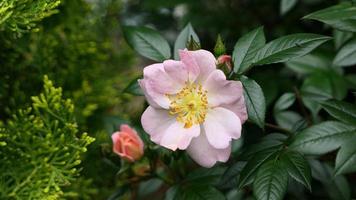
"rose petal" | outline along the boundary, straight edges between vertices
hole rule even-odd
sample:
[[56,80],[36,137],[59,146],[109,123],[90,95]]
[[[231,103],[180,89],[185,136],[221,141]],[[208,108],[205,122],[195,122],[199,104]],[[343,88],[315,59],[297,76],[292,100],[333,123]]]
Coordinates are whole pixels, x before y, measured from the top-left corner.
[[192,159],[200,165],[204,167],[210,168],[211,167],[218,161],[222,162],[226,162],[229,158],[231,151],[231,147],[230,145],[227,147],[223,149],[217,149],[212,146],[208,141],[206,137],[206,135],[203,127],[201,133],[199,137],[193,138],[190,144],[187,149],[187,153],[189,154]]
[[143,142],[137,132],[126,124],[122,124],[120,127],[120,131],[123,132],[128,133],[130,136],[130,138],[133,142],[137,143],[137,144],[142,152],[143,152],[144,145]]
[[160,108],[167,107],[167,104],[169,104],[169,99],[164,96],[162,97],[165,99],[161,100],[162,101],[164,106],[163,107],[161,106],[157,103],[156,102],[151,94],[149,94],[146,88],[145,81],[143,79],[139,79],[138,82],[138,83],[142,90],[149,105],[154,106],[152,107]]
[[141,123],[144,130],[151,136],[151,140],[156,143],[159,144],[163,135],[162,134],[169,126],[175,122],[175,118],[173,116],[169,115],[168,111],[163,109],[158,109],[151,106],[149,106],[144,112],[142,115],[141,119]]
[[[166,94],[174,94],[178,92],[183,86],[183,84],[177,80],[169,75],[165,70],[164,64],[160,63],[158,64],[153,64],[148,66],[144,68],[144,79],[139,80],[139,84],[143,91],[150,105],[159,108],[159,107],[163,108],[168,109],[170,102]],[[172,68],[168,64],[168,68]]]
[[168,111],[161,109],[157,109],[151,106],[149,106],[142,115],[141,122],[144,129],[151,137],[151,140],[157,144],[163,146],[172,150],[176,150],[177,148],[181,149],[185,149],[189,144],[192,138],[198,136],[200,132],[200,128],[198,125],[192,127],[188,129],[184,128],[184,124],[176,121],[176,120],[173,116],[169,115]]
[[215,71],[211,73],[207,79],[203,84],[203,89],[207,90],[208,102],[210,106],[215,107],[219,106],[223,104],[230,104],[237,100],[243,96],[243,90],[241,82],[237,81],[230,81],[226,80],[226,77],[224,73],[220,70],[215,70]]
[[158,93],[163,94],[174,94],[183,86],[177,82],[177,81],[173,79],[166,73],[164,65],[161,63],[157,63],[159,64],[153,64],[146,67],[145,67],[143,72],[144,76],[144,80],[147,80],[147,84],[150,85],[153,90]]
[[128,134],[131,135],[135,136],[137,139],[138,135],[137,132],[130,127],[126,124],[122,124],[121,126],[120,124],[120,132],[123,132]]
[[113,143],[113,151],[116,153],[120,153],[121,149],[121,143],[119,141],[120,136],[120,132],[116,132],[111,135]]
[[248,118],[248,116],[245,101],[243,96],[241,96],[241,97],[232,103],[230,104],[222,104],[221,107],[225,108],[235,113],[239,118],[242,125]]
[[198,76],[200,72],[199,66],[197,62],[191,53],[191,51],[185,50],[179,50],[179,55],[181,60],[184,64],[185,65],[188,72],[188,81],[190,82],[194,82]]
[[184,87],[184,85],[188,79],[188,74],[187,67],[180,61],[171,60],[167,60],[163,62],[163,63],[165,71],[176,83],[180,85],[180,89],[182,87]]
[[205,129],[207,138],[210,144],[214,147],[218,149],[222,149],[227,148],[230,144],[231,139],[238,139],[241,134],[241,123],[239,118],[233,112],[221,107],[217,107],[208,111],[203,125]]
[[138,80],[138,82],[141,88],[145,95],[146,99],[149,104],[150,105],[156,108],[161,108],[168,109],[170,104],[170,101],[166,95],[164,94],[159,93],[154,90],[153,90],[151,86],[147,84],[147,80],[141,79],[142,80]]
[[196,82],[200,83],[204,82],[213,71],[216,70],[216,61],[215,57],[211,52],[204,50],[197,50],[195,51],[188,51],[192,56],[195,60],[198,66],[199,66],[199,70],[200,72]]
[[200,132],[200,127],[199,125],[195,125],[189,128],[184,128],[184,124],[179,122],[175,122],[164,131],[162,139],[160,142],[160,145],[172,150],[176,150],[177,148],[183,150],[187,148],[193,138],[199,136]]

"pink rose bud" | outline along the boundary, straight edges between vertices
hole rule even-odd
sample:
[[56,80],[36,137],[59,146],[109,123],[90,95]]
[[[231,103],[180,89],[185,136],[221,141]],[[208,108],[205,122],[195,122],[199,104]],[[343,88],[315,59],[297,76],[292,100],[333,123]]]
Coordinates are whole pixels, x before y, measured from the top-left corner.
[[232,69],[232,59],[230,55],[222,55],[218,57],[217,61],[217,65],[225,65],[228,69],[228,71],[231,71]]
[[135,130],[125,124],[124,124],[120,126],[120,131],[116,132],[112,134],[113,146],[113,151],[117,154],[122,158],[128,161],[133,162],[140,159],[143,156],[144,152],[144,145],[141,139]]

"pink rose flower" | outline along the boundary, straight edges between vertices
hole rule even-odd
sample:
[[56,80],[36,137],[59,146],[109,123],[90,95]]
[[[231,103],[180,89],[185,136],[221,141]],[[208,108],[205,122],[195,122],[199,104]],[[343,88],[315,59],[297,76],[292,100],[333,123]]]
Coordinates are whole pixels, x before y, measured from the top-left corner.
[[172,150],[180,149],[182,150],[186,149],[191,158],[203,167],[212,167],[217,161],[226,162],[230,156],[232,139],[236,139],[240,138],[241,130],[241,125],[247,118],[247,114],[243,96],[243,90],[241,82],[226,80],[224,73],[216,68],[216,59],[211,53],[205,50],[190,51],[186,50],[179,51],[181,61],[167,60],[162,63],[153,64],[144,68],[144,78],[138,81],[145,94],[147,100],[150,105],[143,114],[141,120],[144,130],[149,134],[152,141],[162,146]]
[[113,146],[113,151],[117,154],[122,158],[128,161],[133,162],[140,159],[143,155],[144,151],[144,145],[141,139],[135,130],[129,127],[129,126],[125,124],[120,126],[120,131],[116,132],[112,134]]

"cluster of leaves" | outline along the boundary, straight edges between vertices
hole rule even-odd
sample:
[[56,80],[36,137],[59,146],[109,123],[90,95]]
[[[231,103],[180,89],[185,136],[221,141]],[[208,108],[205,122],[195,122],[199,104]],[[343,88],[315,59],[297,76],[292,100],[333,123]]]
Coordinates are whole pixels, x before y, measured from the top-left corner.
[[83,153],[87,151],[87,146],[95,140],[86,133],[79,133],[74,117],[74,107],[70,99],[62,99],[62,89],[54,87],[52,82],[45,76],[44,81],[44,92],[37,96],[31,98],[33,102],[31,107],[19,110],[16,114],[1,127],[1,135],[5,136],[2,142],[3,146],[0,152],[1,171],[0,180],[0,195],[1,199],[57,199],[63,196],[63,187],[69,185],[79,174],[79,170],[78,166],[81,162]]
[[[356,105],[347,102],[351,97],[348,89],[354,89],[355,85],[352,80],[355,76],[344,67],[356,65],[355,45],[353,34],[355,27],[356,7],[349,1],[308,15],[303,19],[313,19],[324,23],[334,28],[332,37],[308,33],[300,33],[283,36],[266,43],[265,35],[262,26],[242,36],[235,45],[232,54],[234,67],[228,77],[242,82],[244,89],[244,95],[249,117],[249,122],[255,124],[267,133],[272,129],[276,130],[261,139],[259,143],[246,147],[237,155],[238,159],[227,168],[216,167],[210,170],[189,173],[186,177],[176,183],[167,191],[166,199],[225,199],[223,192],[230,191],[226,194],[241,198],[249,194],[242,188],[251,186],[255,198],[260,200],[269,199],[283,199],[286,194],[287,190],[299,197],[305,193],[294,192],[300,183],[309,191],[309,195],[327,198],[323,195],[312,193],[312,178],[320,182],[324,187],[330,199],[351,199],[351,193],[350,186],[343,174],[356,172],[355,142],[356,134]],[[268,103],[264,93],[264,85],[260,85],[250,77],[249,73],[252,69],[256,71],[263,65],[274,65],[278,63],[285,63],[285,71],[301,81],[301,86],[294,85],[277,100],[271,110],[277,125],[266,123],[266,113]],[[162,61],[173,56],[168,42],[153,29],[145,27],[124,27],[126,40],[137,52],[143,56],[156,61]],[[199,42],[197,35],[189,23],[179,35],[174,45],[174,58],[178,59],[176,53],[178,49],[189,48],[192,42]],[[139,90],[136,82],[132,82],[127,88],[132,89],[132,94],[142,94]],[[334,157],[328,153],[339,149],[334,166],[330,164]],[[221,37],[214,48],[220,51],[215,54],[220,55]],[[326,48],[311,52],[325,43]],[[329,40],[334,40],[334,50]],[[292,189],[288,189],[288,185],[297,186]],[[321,112],[322,107],[328,114]],[[338,121],[329,120],[330,116]]]
[[[301,34],[282,37],[264,45],[263,33],[258,29],[241,38],[233,51],[240,54],[234,58],[235,72],[243,74],[250,66],[288,61],[286,66],[302,76],[306,76],[300,90],[295,88],[295,93],[286,93],[279,98],[274,106],[273,113],[277,123],[287,135],[275,134],[269,134],[258,144],[254,145],[244,152],[241,156],[251,155],[246,164],[240,171],[239,187],[252,183],[254,195],[258,199],[283,199],[287,190],[288,176],[301,183],[311,191],[311,167],[313,172],[313,177],[321,182],[325,187],[331,199],[350,199],[350,189],[346,180],[341,174],[356,172],[354,154],[356,149],[350,144],[355,142],[356,130],[355,116],[356,106],[340,100],[345,98],[349,87],[345,78],[343,66],[351,66],[355,64],[355,57],[351,55],[350,47],[355,48],[351,41],[343,43],[352,37],[345,39],[345,35],[352,35],[352,33],[340,31],[349,31],[353,32],[355,27],[351,22],[356,15],[355,8],[351,3],[344,3],[310,14],[304,18],[309,19],[316,19],[338,29],[335,33],[344,35],[341,41],[334,35],[335,44],[337,52],[333,61],[318,54],[311,54],[298,58],[331,38],[316,36],[312,34]],[[242,77],[241,80],[245,89],[245,96],[250,120],[261,127],[265,127],[265,114],[266,106],[263,93],[257,83]],[[334,168],[324,163],[314,160],[316,158],[340,148]],[[325,121],[320,113],[320,108],[324,108],[328,113],[340,121]],[[303,118],[299,113],[287,109],[291,107],[297,99],[302,107]],[[342,26],[344,20],[349,22],[347,26]],[[260,49],[253,53],[255,47],[260,45]],[[311,117],[307,113],[303,106],[309,109]],[[308,162],[305,156],[314,156]],[[249,59],[249,54],[254,60]]]
[[37,26],[35,25],[44,18],[58,12],[56,9],[60,3],[60,0],[41,0],[37,1],[29,0],[4,0],[0,2],[0,30],[4,30],[9,31],[16,36],[20,36],[24,33],[29,31]]

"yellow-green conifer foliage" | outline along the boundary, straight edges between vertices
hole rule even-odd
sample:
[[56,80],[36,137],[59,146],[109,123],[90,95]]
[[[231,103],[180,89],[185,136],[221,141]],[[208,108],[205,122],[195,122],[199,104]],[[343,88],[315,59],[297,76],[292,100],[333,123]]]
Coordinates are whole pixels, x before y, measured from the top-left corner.
[[60,0],[2,0],[0,3],[0,29],[11,31],[17,35],[21,35],[21,34],[30,30],[36,26],[36,22],[40,21],[44,18],[49,16],[57,12],[56,7],[60,4]]
[[70,185],[76,178],[79,174],[82,154],[87,151],[86,147],[95,140],[86,133],[79,133],[77,124],[74,118],[74,106],[70,99],[62,99],[62,89],[54,87],[52,82],[45,75],[44,82],[44,91],[39,95],[32,98],[32,105],[28,108],[20,110],[9,120],[0,127],[0,139],[1,143],[0,152],[0,199],[57,199],[63,196],[63,187]]

